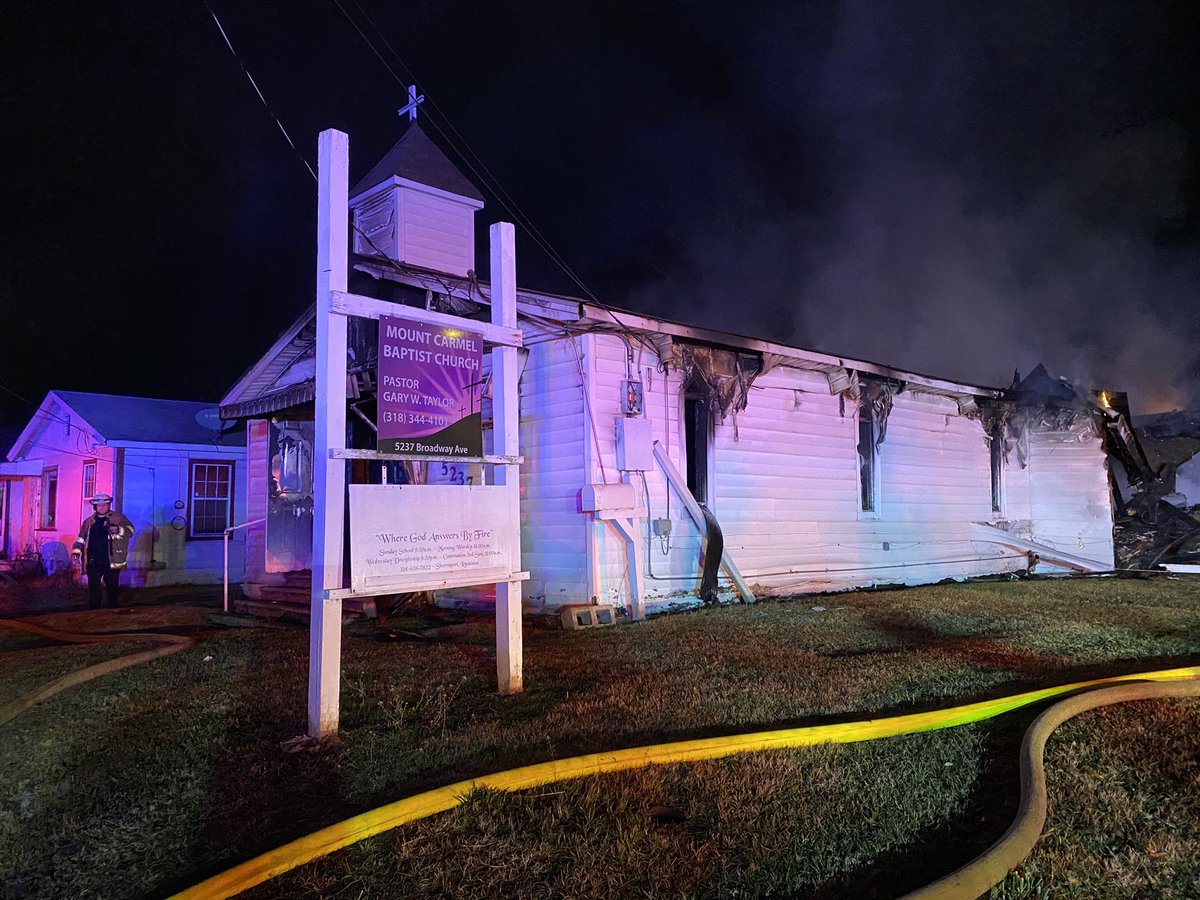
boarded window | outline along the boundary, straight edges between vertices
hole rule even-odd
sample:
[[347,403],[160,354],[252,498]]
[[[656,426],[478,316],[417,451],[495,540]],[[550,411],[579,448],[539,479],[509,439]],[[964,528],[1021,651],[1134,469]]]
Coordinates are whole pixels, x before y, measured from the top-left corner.
[[857,448],[859,460],[860,507],[861,512],[878,512],[876,431],[873,411],[870,403],[862,402],[859,407],[858,418],[858,443]]
[[232,523],[233,464],[225,462],[190,461],[190,485],[189,536],[195,538],[220,537]]
[[95,461],[87,461],[83,464],[82,473],[83,488],[82,495],[83,499],[86,505],[96,493],[96,479],[97,465]]
[[39,528],[44,529],[54,529],[56,525],[56,514],[58,479],[58,468],[49,468],[44,470],[42,477],[41,504]]

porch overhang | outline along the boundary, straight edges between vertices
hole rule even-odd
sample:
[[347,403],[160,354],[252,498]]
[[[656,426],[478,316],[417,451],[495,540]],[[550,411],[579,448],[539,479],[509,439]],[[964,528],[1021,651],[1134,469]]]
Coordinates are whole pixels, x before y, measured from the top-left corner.
[[16,478],[41,476],[44,465],[43,460],[23,460],[12,462],[0,462],[0,478]]
[[315,393],[314,381],[306,380],[262,396],[225,405],[220,406],[220,418],[224,420],[261,417],[314,401]]

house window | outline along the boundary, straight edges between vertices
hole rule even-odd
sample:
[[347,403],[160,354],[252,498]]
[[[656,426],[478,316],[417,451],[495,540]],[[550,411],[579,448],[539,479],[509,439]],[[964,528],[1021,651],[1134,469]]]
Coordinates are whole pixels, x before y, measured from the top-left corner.
[[858,439],[857,450],[859,461],[860,511],[864,513],[878,513],[878,467],[875,418],[871,405],[865,401],[860,403],[858,415]]
[[997,428],[992,434],[989,442],[990,454],[991,496],[991,508],[993,513],[1000,514],[1003,510],[1003,433],[1001,428]]
[[42,476],[40,520],[39,525],[40,529],[48,530],[56,528],[56,513],[58,478],[58,468],[45,469]]
[[686,458],[686,471],[687,487],[696,501],[707,505],[709,501],[708,479],[710,446],[712,428],[707,393],[694,382],[684,394],[684,431]]
[[190,464],[190,487],[189,536],[193,538],[221,537],[226,529],[232,525],[233,463],[192,460]]
[[85,505],[89,503],[92,497],[95,496],[97,487],[96,482],[96,477],[97,465],[95,461],[85,461],[82,468],[83,490],[82,494]]

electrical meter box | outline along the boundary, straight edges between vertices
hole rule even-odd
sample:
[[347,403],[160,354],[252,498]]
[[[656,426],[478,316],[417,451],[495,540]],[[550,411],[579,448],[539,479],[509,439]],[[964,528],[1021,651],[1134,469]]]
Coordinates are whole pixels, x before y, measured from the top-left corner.
[[616,447],[617,469],[624,471],[646,471],[654,468],[653,457],[651,423],[649,419],[642,417],[624,417],[616,419]]
[[622,393],[621,398],[621,405],[622,413],[627,416],[637,416],[642,414],[644,410],[644,396],[642,382],[633,380],[623,380],[621,384]]

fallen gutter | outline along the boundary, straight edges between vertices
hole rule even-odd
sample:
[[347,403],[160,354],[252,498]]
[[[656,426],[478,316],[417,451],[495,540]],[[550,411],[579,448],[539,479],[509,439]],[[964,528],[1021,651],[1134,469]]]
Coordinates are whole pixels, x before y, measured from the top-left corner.
[[995,527],[979,523],[972,523],[972,528],[977,540],[998,544],[1022,551],[1036,553],[1041,561],[1088,573],[1103,573],[1112,571],[1113,567],[1109,564],[1063,552],[1048,545],[1017,537]]

